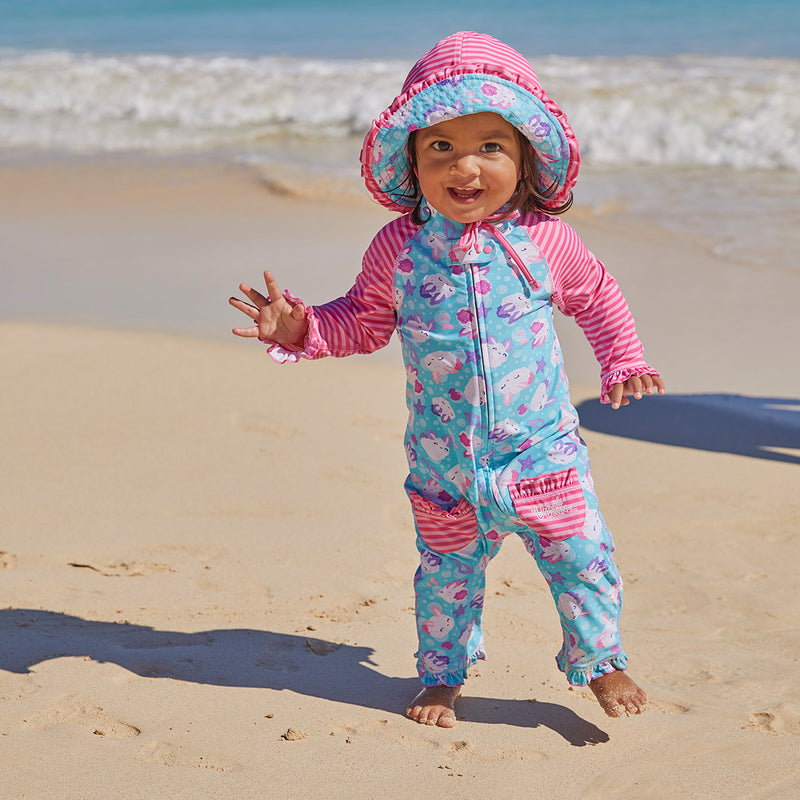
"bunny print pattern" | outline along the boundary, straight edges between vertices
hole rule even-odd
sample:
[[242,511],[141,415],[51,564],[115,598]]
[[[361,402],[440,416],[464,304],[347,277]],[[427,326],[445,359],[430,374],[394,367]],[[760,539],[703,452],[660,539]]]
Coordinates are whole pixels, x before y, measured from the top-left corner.
[[570,402],[561,353],[552,322],[552,284],[547,262],[524,229],[509,222],[458,224],[432,211],[430,219],[399,253],[395,275],[397,325],[407,368],[408,423],[405,444],[410,472],[406,487],[414,512],[421,563],[415,578],[419,642],[418,669],[424,684],[463,684],[468,666],[484,656],[481,623],[486,567],[506,535],[518,533],[548,582],[562,622],[563,646],[556,661],[571,683],[584,685],[597,676],[626,666],[617,631],[621,599],[621,580],[613,559],[613,542],[597,508],[585,447],[577,432],[578,416]]

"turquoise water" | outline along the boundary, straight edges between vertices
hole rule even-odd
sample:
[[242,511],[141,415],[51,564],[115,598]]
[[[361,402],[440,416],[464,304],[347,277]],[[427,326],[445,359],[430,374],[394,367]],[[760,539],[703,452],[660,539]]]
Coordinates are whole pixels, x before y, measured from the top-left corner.
[[0,47],[68,50],[95,53],[130,53],[266,55],[337,58],[414,58],[435,40],[457,29],[475,29],[496,35],[527,54],[582,56],[664,55],[691,54],[797,58],[800,54],[800,4],[793,0],[680,0],[643,2],[639,0],[575,0],[566,4],[544,4],[523,0],[439,0],[408,0],[390,3],[361,0],[131,0],[0,0]]

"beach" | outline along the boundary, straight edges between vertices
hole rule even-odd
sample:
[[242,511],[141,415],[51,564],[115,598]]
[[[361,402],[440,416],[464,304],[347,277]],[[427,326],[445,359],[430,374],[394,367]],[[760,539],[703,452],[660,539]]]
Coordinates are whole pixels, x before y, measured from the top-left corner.
[[262,269],[271,268],[286,288],[313,304],[346,291],[372,235],[392,217],[358,194],[334,188],[289,192],[249,166],[197,158],[9,158],[0,164],[2,411],[4,421],[0,632],[1,784],[3,800],[133,798],[189,799],[491,797],[789,800],[800,792],[796,753],[800,736],[800,636],[795,605],[800,438],[796,311],[800,274],[785,262],[736,259],[716,248],[712,230],[684,236],[611,206],[577,204],[566,218],[617,277],[634,313],[647,357],[664,375],[670,394],[615,413],[599,405],[597,365],[574,322],[559,319],[559,330],[603,513],[615,537],[626,589],[622,628],[632,674],[650,696],[644,716],[609,720],[587,690],[570,689],[553,663],[561,635],[546,585],[519,541],[507,540],[489,569],[485,619],[488,659],[473,669],[452,730],[416,726],[401,713],[416,691],[412,576],[418,560],[404,483],[404,375],[396,348],[368,357],[277,366],[259,344],[229,335],[239,316],[226,302],[242,280],[258,286]]
[[[266,0],[71,0],[70,4],[2,0],[0,35],[0,410],[4,423],[0,459],[0,800],[302,800],[306,798],[486,800],[795,800],[800,794],[800,630],[796,613],[800,388],[797,324],[800,191],[800,6],[790,0],[653,2],[575,0],[564,14],[517,0],[490,5],[474,0],[387,3]],[[558,313],[555,320],[603,514],[615,539],[625,590],[621,630],[632,676],[650,697],[646,714],[607,718],[589,690],[570,688],[554,663],[562,633],[547,585],[520,541],[509,537],[488,569],[484,625],[488,658],[471,669],[452,729],[418,726],[403,714],[417,690],[413,578],[419,560],[404,481],[405,373],[397,342],[370,356],[276,365],[258,342],[231,335],[244,318],[227,303],[242,282],[261,287],[265,268],[308,305],[328,302],[350,288],[370,240],[393,217],[369,198],[359,173],[359,150],[371,122],[395,97],[412,63],[436,40],[459,29],[487,32],[518,48],[566,114],[580,142],[581,172],[566,220],[617,278],[632,310],[648,362],[662,372],[669,393],[614,411],[599,402],[599,367],[579,327]]]

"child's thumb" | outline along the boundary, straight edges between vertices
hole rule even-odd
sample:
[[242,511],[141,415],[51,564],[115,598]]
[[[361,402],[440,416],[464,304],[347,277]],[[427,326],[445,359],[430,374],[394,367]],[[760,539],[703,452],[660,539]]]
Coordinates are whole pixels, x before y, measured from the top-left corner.
[[304,305],[301,302],[293,306],[291,313],[292,318],[299,321],[304,318],[306,314]]

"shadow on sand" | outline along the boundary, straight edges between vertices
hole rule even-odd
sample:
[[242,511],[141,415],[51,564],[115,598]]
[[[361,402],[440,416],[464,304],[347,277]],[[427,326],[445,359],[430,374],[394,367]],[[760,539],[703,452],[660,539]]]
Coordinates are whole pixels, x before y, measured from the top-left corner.
[[800,464],[800,455],[779,450],[800,450],[800,400],[720,394],[699,394],[695,395],[671,395],[634,402],[617,413],[595,401],[586,401],[577,408],[583,428],[608,434],[658,443],[796,464]]
[[[61,657],[89,657],[96,661],[114,663],[138,675],[150,678],[164,678],[227,687],[243,687],[282,690],[397,714],[420,688],[417,678],[389,678],[373,668],[373,649],[293,635],[252,629],[225,629],[189,633],[163,631],[132,624],[86,620],[62,613],[29,609],[0,609],[0,669],[24,675],[39,663]],[[500,723],[534,728],[540,726],[550,728],[576,747],[608,741],[609,735],[565,707],[548,703],[469,697],[460,700],[459,715],[473,723]]]

